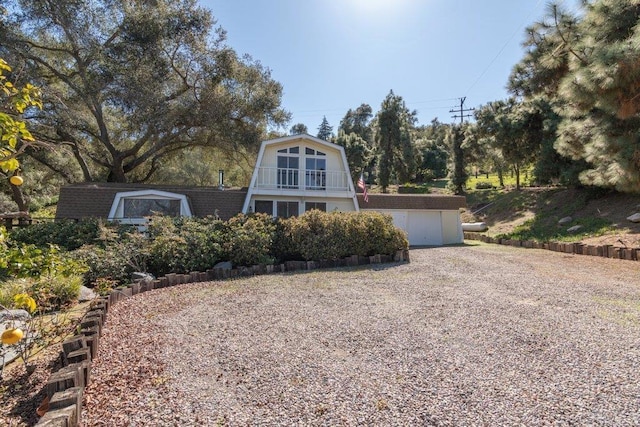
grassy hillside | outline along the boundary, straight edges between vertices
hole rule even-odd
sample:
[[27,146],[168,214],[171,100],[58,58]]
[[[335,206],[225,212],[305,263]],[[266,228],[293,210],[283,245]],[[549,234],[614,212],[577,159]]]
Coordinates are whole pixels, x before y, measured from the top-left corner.
[[[495,236],[499,235],[517,239],[529,239],[543,241],[580,241],[603,244],[614,244],[618,246],[640,246],[640,224],[635,224],[625,220],[629,216],[640,211],[640,195],[629,195],[595,189],[525,188],[521,191],[496,189],[480,190],[469,190],[467,197],[468,209],[463,214],[463,222],[484,221],[490,226],[487,234]],[[572,221],[566,225],[559,225],[558,221],[565,217],[571,217]],[[569,228],[577,225],[581,227],[578,231],[568,232]]]

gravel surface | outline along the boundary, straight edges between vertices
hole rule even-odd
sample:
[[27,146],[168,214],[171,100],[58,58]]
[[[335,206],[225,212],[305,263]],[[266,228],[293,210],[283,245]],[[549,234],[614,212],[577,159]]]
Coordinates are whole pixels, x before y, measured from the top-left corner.
[[92,372],[92,383],[85,392],[86,407],[83,420],[86,426],[147,425],[178,426],[225,425],[467,425],[596,425],[625,426],[640,425],[640,263],[482,244],[471,246],[411,250],[411,264],[254,277],[232,281],[191,284],[139,294],[112,308]]

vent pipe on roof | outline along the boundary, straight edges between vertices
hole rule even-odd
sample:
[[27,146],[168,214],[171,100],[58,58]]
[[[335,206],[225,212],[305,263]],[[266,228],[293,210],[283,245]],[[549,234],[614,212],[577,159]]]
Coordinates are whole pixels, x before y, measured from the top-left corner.
[[219,170],[219,187],[218,185],[219,190],[224,190],[224,170]]

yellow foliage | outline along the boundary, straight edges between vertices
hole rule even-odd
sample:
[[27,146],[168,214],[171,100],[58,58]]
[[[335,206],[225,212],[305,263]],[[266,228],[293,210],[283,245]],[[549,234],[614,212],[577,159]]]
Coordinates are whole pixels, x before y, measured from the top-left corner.
[[26,309],[29,313],[33,313],[37,308],[35,300],[32,297],[25,293],[24,293],[14,295],[14,303],[17,308],[22,308]]

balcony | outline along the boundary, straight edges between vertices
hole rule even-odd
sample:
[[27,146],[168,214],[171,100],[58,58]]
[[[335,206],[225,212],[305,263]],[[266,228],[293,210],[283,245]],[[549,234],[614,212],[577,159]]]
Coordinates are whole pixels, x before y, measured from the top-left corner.
[[307,170],[297,169],[279,168],[259,167],[257,178],[255,185],[255,189],[280,190],[341,191],[349,191],[349,182],[347,173],[342,171]]

